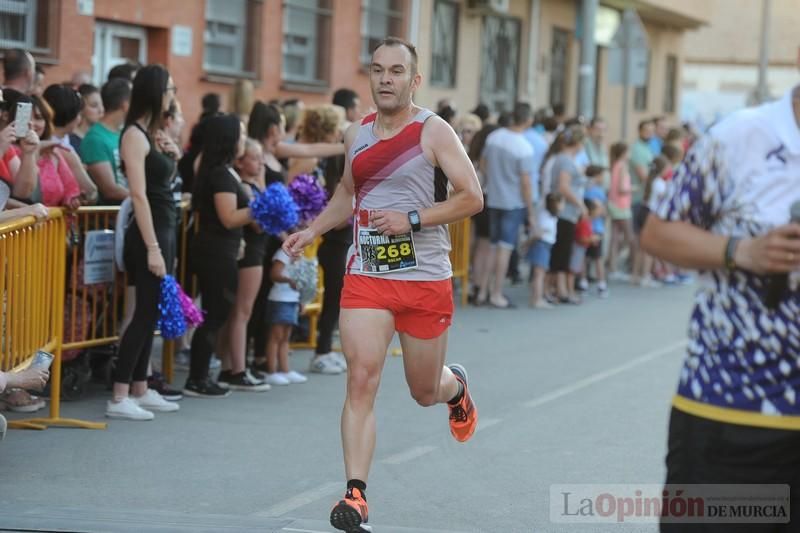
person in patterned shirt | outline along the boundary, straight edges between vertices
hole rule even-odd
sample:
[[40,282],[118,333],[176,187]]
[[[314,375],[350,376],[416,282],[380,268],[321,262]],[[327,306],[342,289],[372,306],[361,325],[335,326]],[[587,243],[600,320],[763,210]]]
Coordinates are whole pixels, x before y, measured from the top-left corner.
[[[790,516],[800,509],[800,469],[800,293],[796,273],[800,268],[800,224],[790,222],[790,206],[800,199],[800,85],[779,100],[733,114],[716,125],[695,144],[676,173],[667,194],[648,218],[641,238],[644,250],[680,267],[698,269],[703,273],[690,320],[687,353],[672,406],[667,453],[667,484],[710,484],[743,483],[788,484],[792,489]],[[777,305],[767,305],[769,288],[781,275],[788,275],[788,285]],[[668,524],[662,519],[661,531],[696,531],[686,524]],[[702,524],[702,531],[730,531],[731,524]]]

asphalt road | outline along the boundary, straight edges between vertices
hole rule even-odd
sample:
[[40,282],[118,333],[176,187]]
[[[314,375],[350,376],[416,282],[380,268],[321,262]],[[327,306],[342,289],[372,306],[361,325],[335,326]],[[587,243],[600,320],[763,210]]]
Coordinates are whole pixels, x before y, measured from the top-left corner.
[[[444,406],[422,409],[410,398],[403,379],[401,358],[389,356],[377,405],[378,443],[368,489],[371,522],[377,533],[414,532],[456,532],[657,531],[656,524],[580,525],[550,521],[550,486],[566,484],[662,483],[669,400],[675,389],[693,288],[638,289],[614,285],[608,301],[590,297],[583,306],[536,312],[523,306],[515,310],[459,309],[450,334],[449,362],[462,362],[470,372],[471,388],[480,412],[480,425],[472,441],[460,445],[449,436]],[[281,531],[298,533],[331,531],[326,518],[344,485],[338,425],[345,381],[343,376],[312,376],[308,384],[279,388],[262,394],[239,393],[222,400],[184,399],[179,413],[158,415],[152,423],[112,421],[106,431],[51,429],[44,431],[11,431],[0,447],[0,531],[157,532]],[[63,416],[102,421],[106,392],[99,387],[80,401],[63,405]],[[300,351],[291,358],[296,369],[305,370],[310,354]],[[526,301],[524,289],[514,288],[509,292],[520,305]]]

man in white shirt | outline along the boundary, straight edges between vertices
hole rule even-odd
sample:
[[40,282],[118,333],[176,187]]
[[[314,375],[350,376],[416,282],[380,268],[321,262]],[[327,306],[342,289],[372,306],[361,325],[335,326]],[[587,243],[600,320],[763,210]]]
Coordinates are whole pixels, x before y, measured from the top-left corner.
[[[511,127],[501,128],[489,135],[479,164],[487,182],[486,193],[490,224],[490,240],[492,247],[489,266],[479,283],[478,304],[484,302],[496,308],[510,308],[514,305],[503,295],[502,290],[511,254],[516,246],[520,228],[527,216],[530,220],[531,227],[535,227],[532,205],[533,197],[530,170],[533,165],[534,151],[523,133],[532,125],[532,110],[528,103],[517,103],[514,109]],[[493,275],[493,281],[490,287],[490,279]]]

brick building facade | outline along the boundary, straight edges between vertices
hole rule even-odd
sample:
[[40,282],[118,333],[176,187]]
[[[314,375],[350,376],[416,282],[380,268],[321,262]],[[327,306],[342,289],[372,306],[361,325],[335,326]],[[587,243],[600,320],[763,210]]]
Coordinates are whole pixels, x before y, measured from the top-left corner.
[[19,47],[30,49],[45,69],[47,84],[70,80],[76,71],[91,72],[96,84],[104,81],[109,69],[129,58],[145,63],[163,63],[173,76],[187,120],[191,123],[200,114],[200,98],[207,92],[219,92],[226,106],[236,79],[252,79],[256,99],[301,98],[307,103],[328,102],[333,91],[341,87],[353,88],[365,99],[369,99],[368,81],[362,58],[378,37],[389,33],[405,35],[408,2],[402,0],[0,0],[0,48]]

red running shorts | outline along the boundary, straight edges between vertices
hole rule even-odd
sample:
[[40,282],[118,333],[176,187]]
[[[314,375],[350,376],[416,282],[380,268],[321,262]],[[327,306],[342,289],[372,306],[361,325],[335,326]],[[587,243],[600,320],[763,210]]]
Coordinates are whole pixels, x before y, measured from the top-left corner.
[[417,339],[435,339],[447,330],[451,323],[454,309],[451,279],[436,281],[412,281],[385,279],[371,276],[349,274],[344,276],[344,283],[341,295],[341,308],[352,309],[381,309],[390,311],[394,315],[396,331],[407,334]]

